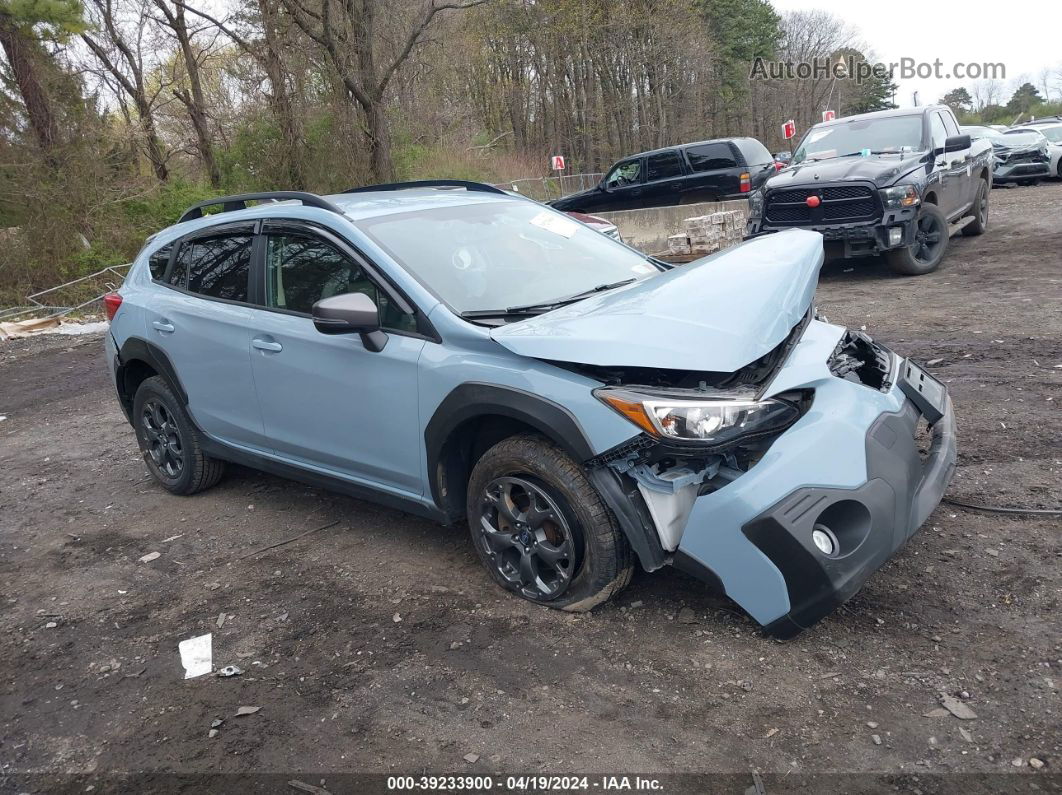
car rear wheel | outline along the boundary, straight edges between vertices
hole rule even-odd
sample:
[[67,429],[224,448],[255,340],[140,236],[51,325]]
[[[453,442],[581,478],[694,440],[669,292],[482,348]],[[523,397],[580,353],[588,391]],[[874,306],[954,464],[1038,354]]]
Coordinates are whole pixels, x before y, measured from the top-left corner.
[[577,463],[561,449],[538,436],[522,435],[505,439],[488,450],[475,465],[468,486],[467,512],[472,541],[483,564],[501,587],[529,601],[569,611],[587,611],[619,592],[629,583],[633,570],[633,552],[615,520]]
[[895,272],[904,275],[923,275],[936,270],[945,255],[949,239],[949,231],[946,218],[938,207],[932,204],[923,204],[917,219],[914,242],[908,246],[888,251],[885,256],[889,265]]
[[139,387],[134,398],[133,419],[138,444],[150,472],[163,487],[174,494],[189,495],[209,488],[219,481],[224,471],[224,462],[207,456],[202,449],[203,438],[165,380],[157,375],[145,380]]
[[973,221],[969,222],[962,230],[963,236],[975,236],[983,234],[987,227],[989,207],[989,192],[987,183],[982,180],[978,189],[978,193],[973,208]]

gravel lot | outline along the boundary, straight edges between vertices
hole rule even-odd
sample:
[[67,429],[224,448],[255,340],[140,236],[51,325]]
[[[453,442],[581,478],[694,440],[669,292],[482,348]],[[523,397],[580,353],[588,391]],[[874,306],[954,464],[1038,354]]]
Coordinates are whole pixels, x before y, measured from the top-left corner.
[[[503,594],[480,568],[464,528],[442,528],[394,511],[235,467],[217,488],[193,498],[172,497],[151,482],[109,385],[98,338],[40,337],[0,345],[0,540],[0,791],[159,789],[176,786],[167,773],[283,774],[269,785],[288,792],[288,778],[353,792],[341,773],[732,773],[729,791],[741,792],[761,770],[767,791],[1060,791],[1062,767],[1062,529],[1059,519],[993,515],[942,505],[903,551],[842,609],[792,642],[774,642],[722,596],[678,572],[638,573],[629,590],[587,616],[539,609]],[[983,238],[956,238],[941,271],[919,278],[897,279],[877,260],[828,265],[819,290],[820,311],[923,360],[952,390],[959,421],[960,463],[949,496],[999,505],[1058,507],[1062,496],[1062,183],[993,191],[990,230]],[[211,632],[215,666],[239,665],[241,677],[182,680],[177,642]],[[966,703],[976,719],[938,715],[943,693]],[[329,523],[336,524],[261,555],[247,553]],[[706,791],[701,781],[675,779],[671,790]],[[835,772],[877,773],[857,779],[814,779]],[[109,777],[130,771],[144,775],[122,786]],[[256,714],[235,717],[239,706],[259,706]]]

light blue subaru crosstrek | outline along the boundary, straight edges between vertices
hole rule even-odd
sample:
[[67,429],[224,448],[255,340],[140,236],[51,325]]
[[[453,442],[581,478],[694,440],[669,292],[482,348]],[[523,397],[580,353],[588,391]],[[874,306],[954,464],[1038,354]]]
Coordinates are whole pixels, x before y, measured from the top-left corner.
[[287,192],[227,197],[195,206],[145,245],[119,291],[105,299],[112,324],[105,344],[117,392],[152,475],[173,494],[192,494],[218,482],[226,460],[379,501],[449,524],[467,520],[477,553],[497,584],[531,601],[568,610],[587,610],[627,585],[636,562],[650,572],[669,563],[716,585],[773,635],[791,637],[849,598],[931,514],[951,478],[955,463],[954,419],[947,390],[923,370],[859,333],[816,318],[812,301],[823,256],[820,234],[799,230],[779,232],[680,267],[669,267],[542,205],[478,183],[430,181],[363,188],[332,196]]

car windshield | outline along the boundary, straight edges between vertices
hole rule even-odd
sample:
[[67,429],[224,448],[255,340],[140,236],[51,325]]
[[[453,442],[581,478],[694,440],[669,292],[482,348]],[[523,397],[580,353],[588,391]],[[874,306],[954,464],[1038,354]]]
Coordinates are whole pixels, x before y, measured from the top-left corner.
[[450,206],[358,220],[357,225],[454,311],[483,313],[556,302],[586,292],[648,277],[661,272],[644,255],[554,210],[524,199]]
[[1051,127],[1037,128],[1038,131],[1044,135],[1047,139],[1053,143],[1062,143],[1062,126],[1055,126]]
[[805,137],[792,158],[794,164],[809,160],[818,160],[859,154],[864,150],[869,150],[873,153],[893,153],[922,150],[922,115],[905,115],[871,119],[859,119],[812,128]]

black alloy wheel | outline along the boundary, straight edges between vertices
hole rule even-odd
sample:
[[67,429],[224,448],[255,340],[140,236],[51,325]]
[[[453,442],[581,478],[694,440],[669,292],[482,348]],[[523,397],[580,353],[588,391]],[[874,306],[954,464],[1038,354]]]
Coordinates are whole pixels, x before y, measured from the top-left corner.
[[150,399],[144,403],[140,419],[144,439],[147,445],[146,451],[160,471],[169,478],[179,478],[184,468],[184,445],[177,422],[163,403],[155,399]]
[[544,488],[528,479],[508,476],[493,479],[485,487],[481,504],[480,533],[488,557],[503,580],[511,584],[526,598],[533,601],[550,601],[564,593],[573,579],[577,562],[572,530],[562,510]]

